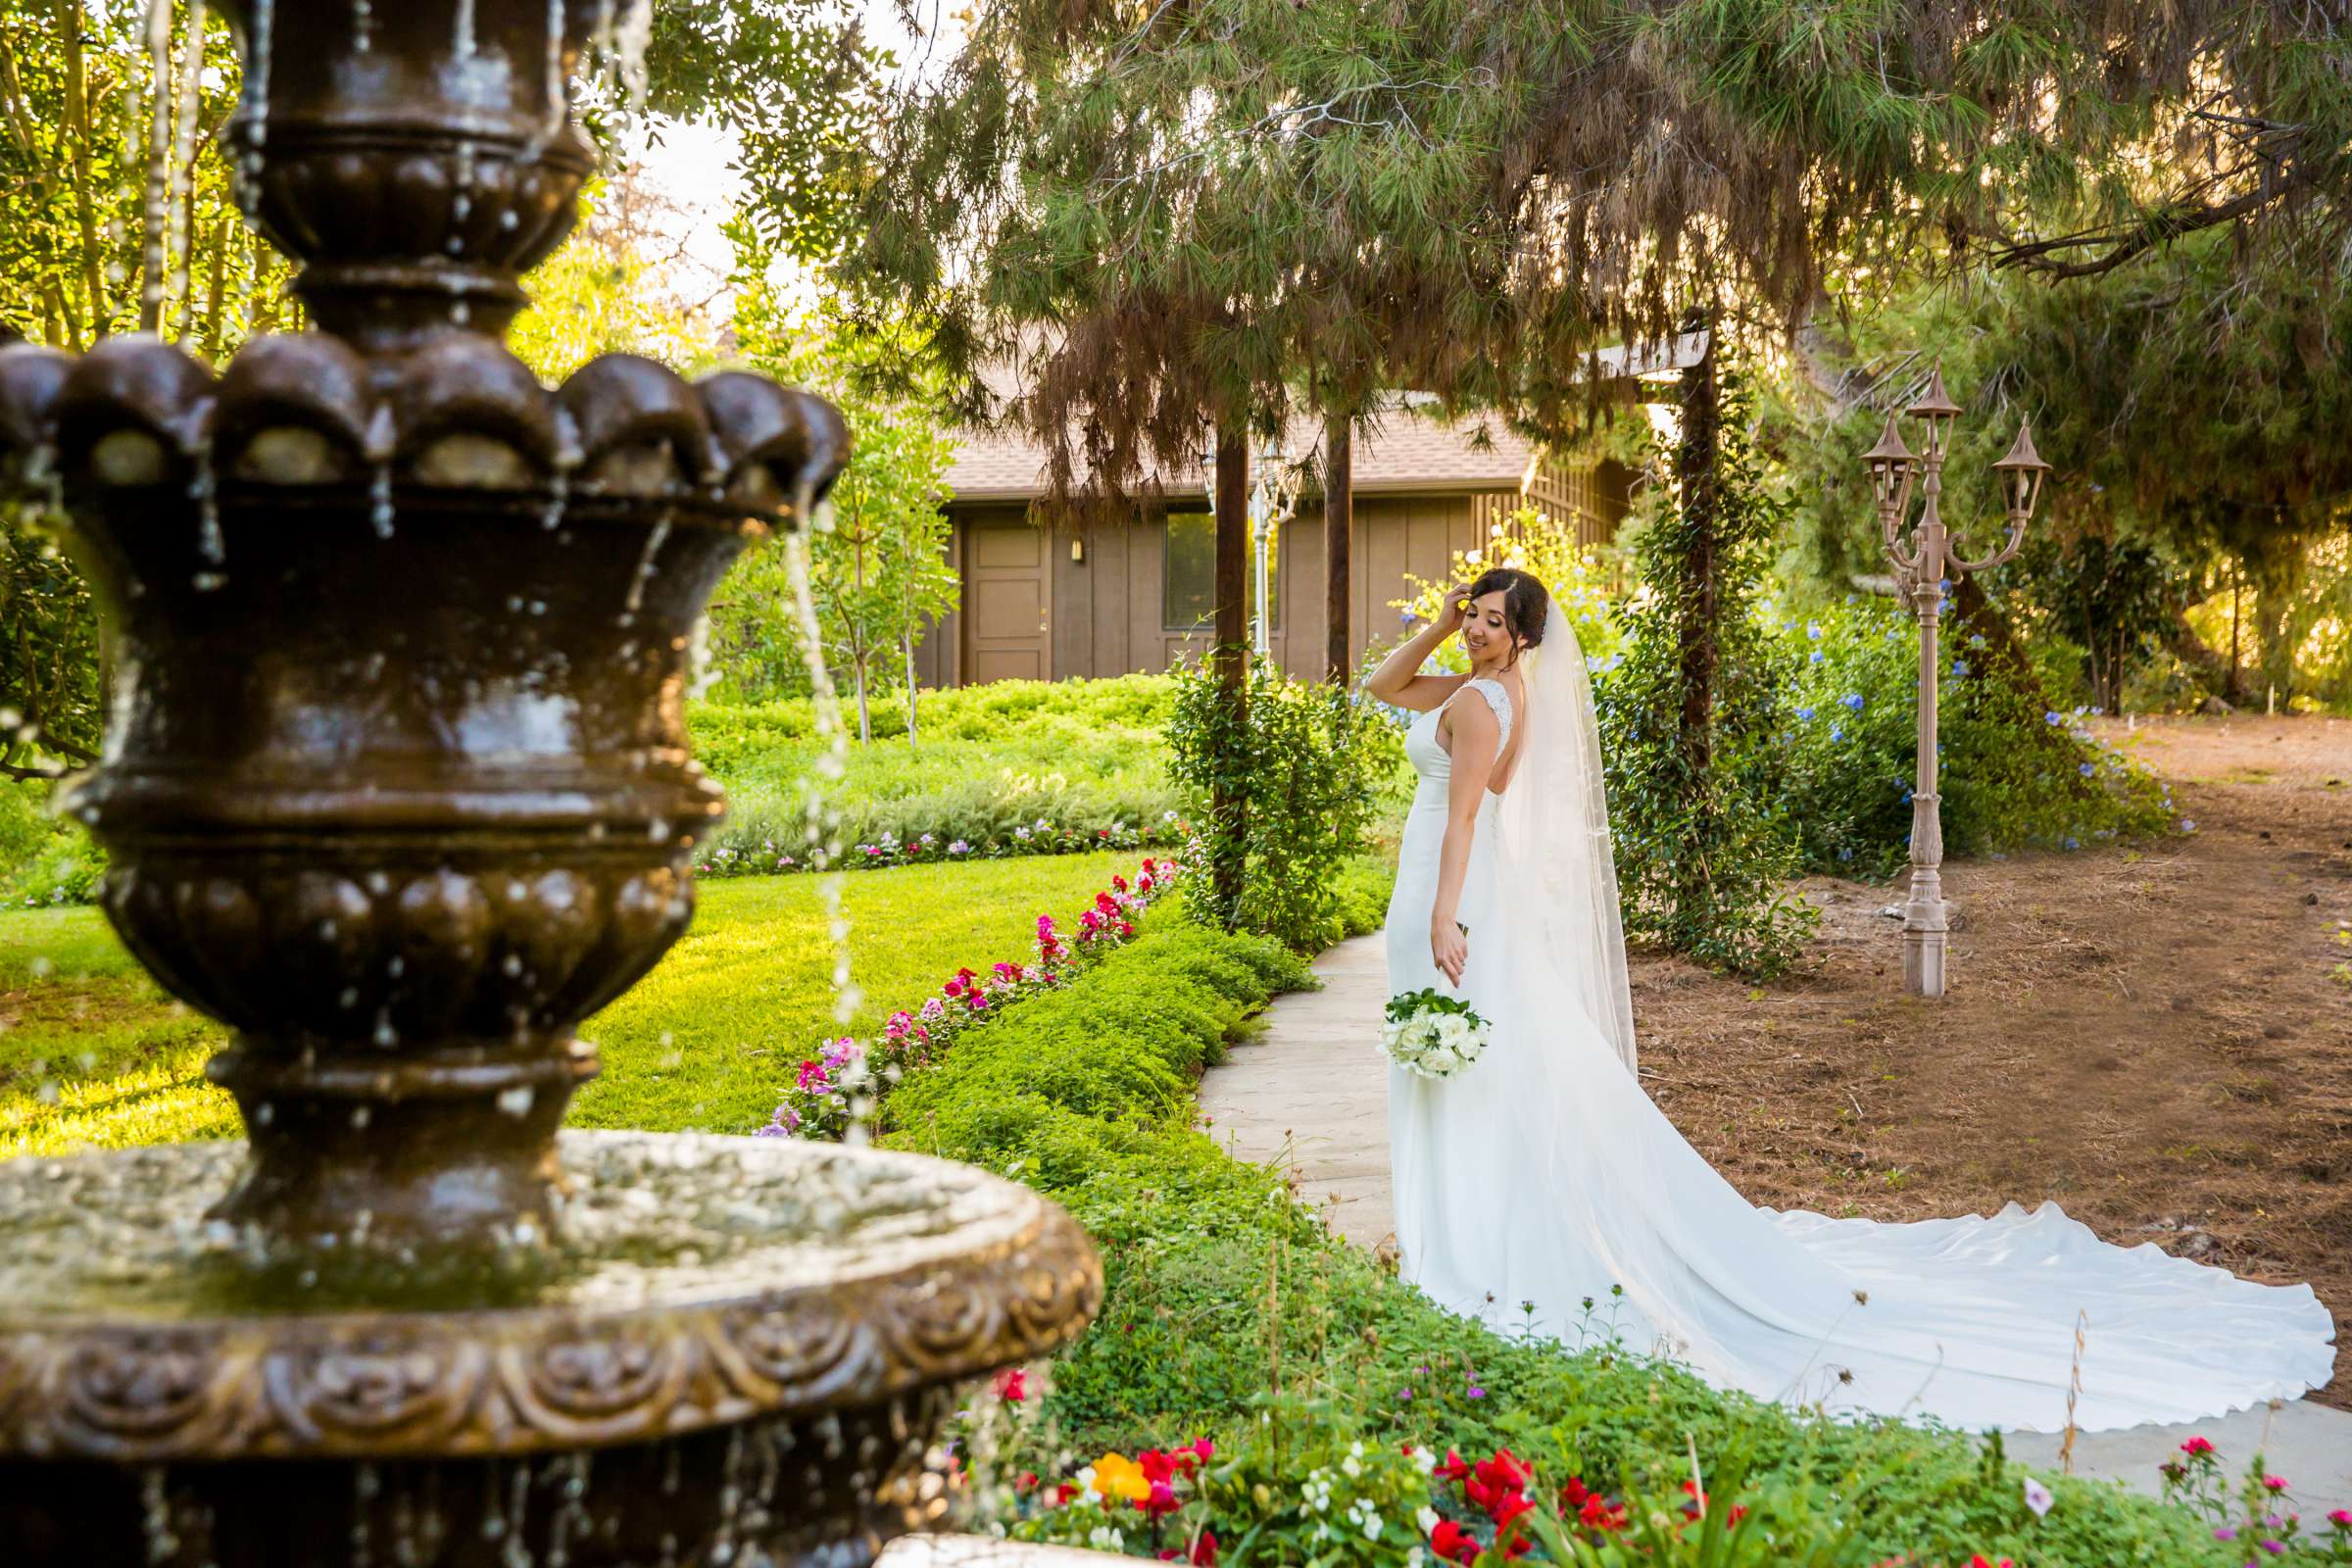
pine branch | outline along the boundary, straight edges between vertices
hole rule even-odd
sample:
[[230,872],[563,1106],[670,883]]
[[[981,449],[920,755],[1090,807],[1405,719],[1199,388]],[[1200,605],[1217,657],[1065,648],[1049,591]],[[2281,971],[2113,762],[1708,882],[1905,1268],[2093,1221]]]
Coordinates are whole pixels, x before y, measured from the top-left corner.
[[[2275,184],[2259,185],[2224,202],[2172,205],[2130,225],[2037,241],[2003,240],[1992,257],[1997,268],[2021,268],[2054,278],[2080,278],[2107,273],[2136,258],[2183,236],[2242,220],[2285,199],[2289,194],[2311,187],[2298,172]],[[2082,261],[2057,260],[2067,254],[2104,247],[2099,254]]]

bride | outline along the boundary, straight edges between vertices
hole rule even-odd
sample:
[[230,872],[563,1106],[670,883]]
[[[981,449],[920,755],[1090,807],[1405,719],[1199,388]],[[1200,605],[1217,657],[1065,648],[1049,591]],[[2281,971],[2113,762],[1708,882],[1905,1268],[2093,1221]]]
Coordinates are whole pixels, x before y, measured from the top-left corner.
[[[1854,1413],[1933,1417],[1962,1428],[2061,1429],[2081,1345],[2076,1424],[2090,1429],[2188,1420],[2304,1392],[2330,1377],[2332,1319],[2307,1285],[2268,1288],[2144,1246],[2109,1247],[2054,1205],[1900,1225],[1751,1206],[1689,1146],[1641,1089],[1590,682],[1568,621],[1533,575],[1497,568],[1449,597],[1441,617],[1390,657],[1368,682],[1373,697],[1419,712],[1405,743],[1418,776],[1386,928],[1390,994],[1450,990],[1492,1024],[1492,1044],[1470,1068],[1439,1081],[1391,1067],[1390,1113],[1396,1232],[1406,1275],[1442,1305],[1569,1338],[1585,1319],[1747,1394]],[[1424,660],[1458,629],[1470,664],[1468,676],[1419,674]]]

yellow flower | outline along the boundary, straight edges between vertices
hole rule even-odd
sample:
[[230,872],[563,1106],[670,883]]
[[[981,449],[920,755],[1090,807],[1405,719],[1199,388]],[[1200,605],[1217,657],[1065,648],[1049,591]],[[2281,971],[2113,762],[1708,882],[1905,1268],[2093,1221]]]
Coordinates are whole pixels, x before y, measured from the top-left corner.
[[1150,1496],[1151,1487],[1138,1463],[1113,1450],[1104,1454],[1094,1466],[1093,1490],[1108,1500],[1140,1501]]

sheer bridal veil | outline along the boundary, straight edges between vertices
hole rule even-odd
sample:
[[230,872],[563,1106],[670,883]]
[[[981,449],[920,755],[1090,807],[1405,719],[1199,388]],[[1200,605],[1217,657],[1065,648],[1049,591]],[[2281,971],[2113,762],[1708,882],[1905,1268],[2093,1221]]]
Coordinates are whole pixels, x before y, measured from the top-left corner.
[[1546,1005],[1570,1005],[1585,1013],[1630,1073],[1637,1068],[1636,1040],[1594,709],[1586,662],[1565,612],[1555,598],[1550,605],[1542,643],[1521,662],[1528,727],[1514,784],[1497,802],[1497,854],[1508,875],[1504,941],[1511,946],[1510,967]]

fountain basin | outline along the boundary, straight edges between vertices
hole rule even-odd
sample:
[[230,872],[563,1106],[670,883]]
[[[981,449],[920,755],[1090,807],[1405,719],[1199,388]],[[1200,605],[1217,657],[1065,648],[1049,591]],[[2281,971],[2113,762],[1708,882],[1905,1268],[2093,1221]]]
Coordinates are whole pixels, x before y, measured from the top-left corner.
[[964,1379],[1058,1348],[1100,1303],[1101,1268],[1083,1233],[1057,1208],[1012,1182],[927,1156],[700,1135],[564,1133],[559,1143],[572,1185],[554,1234],[495,1254],[299,1247],[208,1216],[207,1204],[243,1156],[228,1143],[0,1164],[0,1532],[18,1564],[359,1562],[353,1543],[370,1539],[385,1562],[556,1566],[611,1563],[696,1562],[864,1561],[884,1542],[945,1513],[945,1490],[930,1444]]

